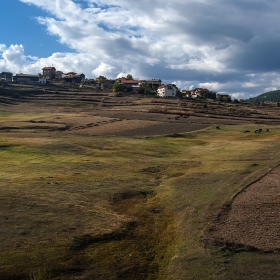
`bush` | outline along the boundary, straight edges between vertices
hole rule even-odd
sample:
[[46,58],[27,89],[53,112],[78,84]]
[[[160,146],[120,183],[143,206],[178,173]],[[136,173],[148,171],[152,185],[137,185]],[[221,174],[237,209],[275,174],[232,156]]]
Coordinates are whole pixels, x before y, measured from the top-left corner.
[[0,86],[3,88],[5,88],[7,84],[5,80],[4,79],[0,79]]

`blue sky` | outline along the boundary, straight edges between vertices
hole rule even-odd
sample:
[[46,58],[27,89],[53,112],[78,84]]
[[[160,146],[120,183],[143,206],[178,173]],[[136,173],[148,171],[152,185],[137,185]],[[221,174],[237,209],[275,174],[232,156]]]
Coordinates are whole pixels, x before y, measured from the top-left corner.
[[16,0],[9,0],[1,5],[1,22],[4,23],[4,28],[1,29],[1,35],[0,44],[3,43],[8,46],[14,44],[24,45],[25,53],[27,55],[42,57],[46,57],[55,52],[64,52],[71,50],[64,44],[60,44],[58,41],[58,37],[49,35],[48,34],[46,27],[38,23],[37,17],[41,15],[43,17],[49,15],[44,11],[34,5],[28,5]]
[[188,89],[194,87],[203,87],[222,93],[228,93],[234,98],[248,98],[270,90],[280,89],[279,73],[280,69],[280,18],[278,14],[280,2],[275,0],[233,0],[229,1],[219,0],[156,0],[152,2],[147,0],[136,1],[128,0],[10,0],[2,3],[0,12],[2,27],[0,39],[0,71],[10,71],[14,73],[39,73],[44,66],[54,66],[58,70],[65,72],[71,71],[84,73],[87,78],[97,78],[100,74],[112,79],[129,73],[138,79],[161,78],[164,83],[175,83],[180,89]]

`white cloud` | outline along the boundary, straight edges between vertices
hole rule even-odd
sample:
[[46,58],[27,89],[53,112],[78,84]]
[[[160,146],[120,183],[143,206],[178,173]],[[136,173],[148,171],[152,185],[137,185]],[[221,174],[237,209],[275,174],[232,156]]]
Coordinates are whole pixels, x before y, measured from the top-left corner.
[[10,47],[4,46],[6,45],[1,45],[0,53],[2,57],[1,59],[0,57],[0,67],[6,70],[7,71],[14,71],[20,69],[25,65],[27,60],[24,54],[24,49],[23,45],[11,45]]
[[112,76],[114,76],[115,67],[103,62],[101,62],[101,63],[97,68],[92,71],[92,74],[96,76],[96,77],[100,75],[102,75],[108,78],[116,78]]
[[225,87],[226,86],[222,84],[217,82],[209,82],[207,83],[201,83],[200,82],[199,87],[204,88],[206,88],[210,90],[218,92],[219,91]]
[[237,92],[231,95],[232,100],[237,99],[237,100],[250,98],[252,96],[246,96],[244,92]]
[[254,82],[247,82],[242,85],[244,88],[254,88],[260,85],[258,84],[260,83]]

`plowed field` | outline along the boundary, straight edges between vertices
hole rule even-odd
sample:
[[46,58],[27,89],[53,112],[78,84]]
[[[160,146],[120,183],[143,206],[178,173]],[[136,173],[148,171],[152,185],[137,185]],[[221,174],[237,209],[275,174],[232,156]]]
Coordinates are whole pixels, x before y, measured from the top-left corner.
[[231,248],[240,249],[271,251],[280,251],[280,167],[278,166],[272,170],[266,175],[245,189],[237,195],[230,205],[227,205],[206,232],[205,237],[206,242],[210,244],[226,246]]

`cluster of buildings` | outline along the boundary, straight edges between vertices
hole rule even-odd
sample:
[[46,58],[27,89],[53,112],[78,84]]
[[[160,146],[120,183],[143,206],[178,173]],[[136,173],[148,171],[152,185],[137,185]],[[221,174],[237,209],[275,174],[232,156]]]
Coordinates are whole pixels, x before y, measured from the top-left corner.
[[196,99],[194,98],[204,98],[215,99],[216,97],[216,93],[208,90],[209,89],[203,88],[195,88],[191,90],[183,90],[182,93],[185,97]]
[[140,80],[130,79],[123,77],[119,78],[114,81],[109,81],[106,77],[102,76],[99,76],[96,80],[100,81],[100,83],[101,89],[108,88],[110,88],[115,81],[119,81],[118,82],[119,85],[125,88],[130,88],[132,92],[138,93],[143,89],[149,89],[157,92],[157,95],[161,97],[176,97],[179,91],[175,84],[162,84],[162,83],[161,79],[156,79]]
[[107,89],[112,88],[112,86],[117,80],[119,85],[125,88],[130,87],[132,92],[138,93],[141,88],[149,88],[157,92],[157,96],[162,97],[178,97],[178,95],[184,96],[188,98],[209,98],[216,99],[216,93],[212,92],[205,88],[197,88],[190,90],[183,90],[181,93],[175,84],[162,84],[161,79],[137,80],[125,78],[123,77],[116,80],[109,80],[103,76],[99,76],[96,80],[99,84],[101,89]]
[[94,84],[102,89],[112,89],[117,82],[119,88],[125,89],[129,89],[129,91],[136,93],[140,93],[141,91],[149,89],[154,92],[156,92],[159,97],[173,97],[184,96],[188,98],[195,98],[199,97],[206,98],[216,99],[216,93],[212,92],[207,89],[203,88],[197,88],[190,90],[183,90],[181,93],[175,84],[162,84],[161,79],[136,80],[131,77],[124,78],[124,77],[113,80],[108,79],[104,76],[100,76],[95,79],[85,79],[85,75],[82,73],[68,72],[70,73],[64,73],[61,71],[57,71],[55,67],[52,66],[50,67],[45,66],[42,70],[42,74],[33,75],[31,74],[22,74],[22,73],[14,75],[10,72],[4,72],[0,73],[0,79],[4,79],[6,82],[25,83],[35,83],[46,84],[48,80],[53,80],[62,81],[70,84],[75,83],[79,83],[83,82],[85,83]]
[[152,89],[156,89],[161,86],[162,82],[160,79],[139,80],[136,80],[132,78],[131,79],[123,77],[119,78],[115,80],[109,80],[105,77],[103,76],[99,76],[96,80],[100,85],[101,89],[110,88],[112,87],[115,82],[118,82],[118,85],[124,88],[126,88],[130,87],[132,92],[136,92],[135,93],[139,92],[139,89],[144,87],[148,87]]
[[24,74],[22,73],[14,75],[10,72],[4,72],[0,73],[0,79],[4,79],[6,82],[25,83],[33,83],[46,84],[48,80],[52,80],[56,79],[64,81],[71,84],[72,82],[79,83],[86,78],[84,74],[78,74],[74,72],[70,72],[65,74],[61,71],[57,71],[55,67],[44,67],[42,70],[42,74]]

